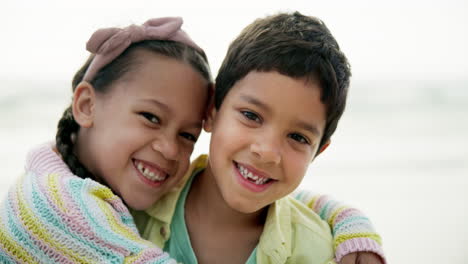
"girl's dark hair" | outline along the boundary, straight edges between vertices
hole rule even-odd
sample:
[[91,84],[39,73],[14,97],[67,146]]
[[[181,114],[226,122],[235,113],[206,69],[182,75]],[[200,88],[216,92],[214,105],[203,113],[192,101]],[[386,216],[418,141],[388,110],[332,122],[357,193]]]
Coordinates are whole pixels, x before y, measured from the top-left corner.
[[[161,40],[148,40],[136,43],[130,46],[118,57],[113,61],[101,69],[90,83],[97,92],[104,93],[109,92],[111,85],[133,70],[135,70],[140,62],[139,57],[136,52],[138,50],[144,50],[167,56],[187,63],[203,76],[208,82],[207,86],[211,85],[212,81],[206,55],[204,53],[184,44],[178,42]],[[70,105],[64,112],[62,117],[58,123],[58,128],[56,136],[56,147],[62,158],[74,174],[82,178],[90,178],[99,181],[79,160],[74,151],[75,138],[80,128],[79,124],[75,120],[72,113],[72,108]],[[93,59],[94,55],[91,55],[86,62],[78,71],[75,75],[72,81],[72,88],[73,92],[82,80],[85,73]]]

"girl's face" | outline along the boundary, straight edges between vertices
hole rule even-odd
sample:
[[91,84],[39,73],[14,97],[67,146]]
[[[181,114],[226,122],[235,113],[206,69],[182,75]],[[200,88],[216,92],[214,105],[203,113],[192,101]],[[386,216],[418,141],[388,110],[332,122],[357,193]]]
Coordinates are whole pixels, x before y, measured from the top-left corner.
[[[201,131],[208,92],[206,80],[188,64],[175,59],[145,51],[138,51],[143,61],[136,68],[114,84],[106,94],[95,93],[94,89],[77,87],[74,100],[74,115],[81,127],[76,144],[76,151],[81,161],[92,173],[106,182],[112,190],[122,198],[130,208],[141,210],[149,207],[178,183],[188,168],[194,145]],[[85,119],[80,119],[80,113]]]

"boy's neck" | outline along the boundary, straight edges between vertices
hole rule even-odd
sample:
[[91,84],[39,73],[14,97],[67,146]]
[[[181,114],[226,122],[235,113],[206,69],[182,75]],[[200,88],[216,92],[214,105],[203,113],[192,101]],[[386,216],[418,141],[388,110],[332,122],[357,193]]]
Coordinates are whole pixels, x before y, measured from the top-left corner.
[[236,263],[245,263],[258,244],[265,223],[268,207],[254,213],[246,214],[233,210],[224,200],[216,184],[208,164],[208,167],[200,174],[194,178],[186,200],[185,213],[185,220],[191,243],[192,248],[196,256],[199,263],[223,263],[227,264]]

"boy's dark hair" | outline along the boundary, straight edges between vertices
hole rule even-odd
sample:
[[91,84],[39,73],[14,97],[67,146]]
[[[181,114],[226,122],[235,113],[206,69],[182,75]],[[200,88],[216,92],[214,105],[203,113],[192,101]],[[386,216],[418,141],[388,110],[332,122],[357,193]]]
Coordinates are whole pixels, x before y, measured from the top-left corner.
[[[208,89],[212,82],[211,75],[206,55],[204,53],[184,44],[178,42],[162,40],[146,40],[131,45],[118,57],[100,70],[90,82],[98,93],[106,93],[110,91],[112,84],[121,79],[128,73],[137,69],[141,61],[136,51],[140,50],[144,50],[167,56],[187,63],[190,65],[206,79]],[[88,171],[86,167],[82,165],[74,153],[74,141],[71,136],[76,134],[81,126],[74,120],[71,105],[65,111],[58,124],[58,128],[56,136],[56,147],[65,162],[73,173],[78,176],[84,178],[91,178],[100,181]],[[78,71],[75,75],[72,81],[72,89],[74,92],[78,85],[83,79],[85,73],[93,59],[94,55],[91,55],[82,67]]]
[[328,29],[322,21],[316,18],[302,15],[298,11],[291,14],[283,13],[256,20],[244,29],[241,33],[230,45],[226,56],[221,66],[216,79],[215,99],[215,106],[218,110],[225,97],[236,82],[240,80],[253,71],[265,72],[274,71],[293,78],[304,78],[308,80],[314,79],[319,81],[322,89],[321,94],[321,101],[326,105],[326,124],[319,148],[327,142],[336,129],[339,120],[344,111],[351,72],[348,60],[340,49],[338,44]]

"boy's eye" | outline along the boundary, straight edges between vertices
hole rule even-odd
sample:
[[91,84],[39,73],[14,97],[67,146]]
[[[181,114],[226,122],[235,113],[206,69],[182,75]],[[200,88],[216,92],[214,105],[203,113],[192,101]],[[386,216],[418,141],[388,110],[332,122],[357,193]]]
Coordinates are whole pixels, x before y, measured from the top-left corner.
[[256,114],[250,111],[241,111],[241,112],[247,119],[257,122],[261,122],[261,118]]
[[193,134],[189,133],[182,133],[179,135],[186,139],[195,143],[197,140],[197,139]]
[[307,138],[297,133],[292,133],[288,136],[292,139],[302,144],[310,144],[310,143]]
[[150,113],[146,112],[141,112],[143,113],[139,113],[149,121],[155,124],[160,124],[160,119],[156,116]]

